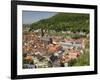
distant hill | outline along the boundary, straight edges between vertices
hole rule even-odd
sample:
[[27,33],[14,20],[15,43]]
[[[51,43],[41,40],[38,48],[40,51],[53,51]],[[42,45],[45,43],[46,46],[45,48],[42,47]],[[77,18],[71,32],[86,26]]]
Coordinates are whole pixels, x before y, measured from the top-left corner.
[[70,31],[68,30],[73,31],[80,31],[89,32],[89,14],[85,14],[75,13],[59,13],[47,19],[43,19],[35,23],[32,23],[30,27],[30,31],[33,30],[40,29],[38,28],[45,29],[53,30],[60,31],[68,31],[66,30]]

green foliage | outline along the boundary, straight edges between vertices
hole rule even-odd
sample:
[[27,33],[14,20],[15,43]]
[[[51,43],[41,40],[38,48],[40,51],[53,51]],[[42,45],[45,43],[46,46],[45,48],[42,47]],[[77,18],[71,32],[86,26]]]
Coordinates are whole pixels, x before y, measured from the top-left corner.
[[89,58],[90,54],[89,56],[89,49],[88,51],[84,50],[84,53],[80,55],[77,59],[71,60],[72,61],[68,62],[68,66],[85,66],[89,65],[90,61],[90,56]]
[[42,29],[40,28],[44,29],[53,30],[60,32],[58,31],[65,31],[69,30],[74,31],[80,31],[89,32],[89,14],[85,14],[73,13],[60,13],[56,14],[56,15],[52,17],[47,19],[43,19],[35,23],[32,23],[30,28],[29,31],[35,30],[38,29]]
[[72,66],[76,63],[76,59],[73,59],[68,62],[68,66]]
[[77,34],[73,34],[72,33],[71,38],[76,39],[80,38],[81,37],[83,36]]

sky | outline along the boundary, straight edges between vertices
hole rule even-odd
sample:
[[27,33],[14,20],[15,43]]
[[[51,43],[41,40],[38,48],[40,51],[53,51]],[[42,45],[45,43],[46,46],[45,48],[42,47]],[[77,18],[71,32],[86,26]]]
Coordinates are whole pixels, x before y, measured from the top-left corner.
[[31,23],[39,21],[39,20],[48,18],[53,16],[58,13],[53,12],[49,12],[39,11],[23,11],[22,14],[22,23],[25,24],[31,24]]

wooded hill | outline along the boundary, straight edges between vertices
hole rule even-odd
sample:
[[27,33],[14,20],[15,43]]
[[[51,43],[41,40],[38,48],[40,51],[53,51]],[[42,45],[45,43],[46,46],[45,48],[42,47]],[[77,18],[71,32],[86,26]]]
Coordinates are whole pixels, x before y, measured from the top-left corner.
[[44,30],[48,30],[63,31],[70,31],[74,32],[78,31],[87,32],[88,34],[89,30],[89,14],[85,14],[75,13],[59,13],[47,19],[43,19],[37,22],[31,24],[29,31],[33,31],[39,29]]

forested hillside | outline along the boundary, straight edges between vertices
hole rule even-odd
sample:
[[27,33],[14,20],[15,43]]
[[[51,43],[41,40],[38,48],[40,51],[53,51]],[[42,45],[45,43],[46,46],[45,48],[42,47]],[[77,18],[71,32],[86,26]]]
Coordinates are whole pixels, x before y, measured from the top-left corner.
[[75,31],[73,32],[78,31],[89,32],[89,14],[85,14],[73,13],[59,13],[55,15],[50,18],[46,19],[43,19],[37,22],[31,24],[31,26],[29,30],[30,31],[38,29],[42,29],[47,30],[47,29],[51,30],[62,31],[73,31],[71,32]]

